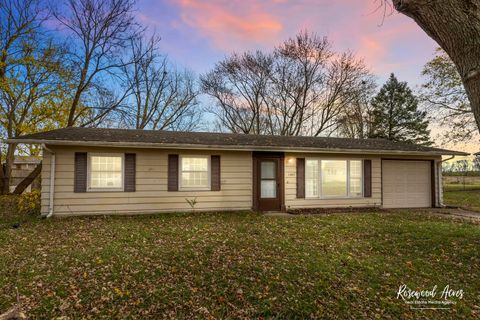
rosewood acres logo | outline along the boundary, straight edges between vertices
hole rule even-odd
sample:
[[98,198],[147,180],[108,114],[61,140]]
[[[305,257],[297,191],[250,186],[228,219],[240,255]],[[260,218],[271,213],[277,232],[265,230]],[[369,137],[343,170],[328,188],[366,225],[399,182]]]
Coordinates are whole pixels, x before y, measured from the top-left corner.
[[397,292],[397,299],[402,299],[407,304],[411,305],[411,309],[450,309],[451,306],[456,304],[458,300],[463,299],[464,293],[463,289],[457,290],[452,289],[449,285],[446,285],[441,292],[436,284],[431,290],[415,290],[411,289],[406,285],[402,283]]

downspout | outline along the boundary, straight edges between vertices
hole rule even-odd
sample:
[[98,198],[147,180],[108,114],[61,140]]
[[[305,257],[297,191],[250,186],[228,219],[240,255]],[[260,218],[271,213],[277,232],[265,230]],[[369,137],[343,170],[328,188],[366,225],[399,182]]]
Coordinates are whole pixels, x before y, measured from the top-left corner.
[[49,208],[48,213],[45,218],[50,218],[54,213],[54,195],[55,175],[55,154],[52,149],[47,148],[45,144],[42,144],[42,148],[47,151],[51,154],[50,163],[50,176],[49,197]]
[[[440,179],[441,175],[443,179],[442,170],[442,163],[453,159],[455,158],[455,155],[452,155],[451,157],[444,159],[439,162],[438,161],[437,174],[438,182],[437,180],[438,196],[438,203],[439,207],[445,207],[445,205],[443,203],[443,190],[442,179]],[[442,195],[441,199],[440,196],[440,195]]]

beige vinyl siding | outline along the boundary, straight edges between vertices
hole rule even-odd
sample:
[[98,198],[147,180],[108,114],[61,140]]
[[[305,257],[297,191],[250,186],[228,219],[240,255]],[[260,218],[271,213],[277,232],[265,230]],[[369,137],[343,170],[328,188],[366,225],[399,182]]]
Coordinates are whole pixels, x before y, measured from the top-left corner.
[[41,177],[41,215],[47,215],[49,210],[49,200],[50,194],[49,190],[50,182],[50,175],[51,155],[49,151],[43,150],[42,164]]
[[[337,154],[313,154],[285,153],[285,205],[287,209],[312,208],[321,207],[325,208],[332,207],[364,207],[381,206],[381,157],[377,156],[368,156]],[[296,198],[296,158],[339,159],[347,160],[348,159],[372,159],[372,198],[338,198],[326,199],[310,198],[300,199]]]
[[[285,205],[287,209],[312,208],[320,207],[324,208],[345,207],[363,207],[382,206],[382,171],[381,158],[407,159],[434,160],[438,163],[441,158],[437,157],[409,156],[389,156],[375,155],[329,154],[307,153],[285,153]],[[362,197],[356,198],[314,199],[300,199],[296,198],[296,158],[304,158],[333,159],[370,159],[372,162],[372,197],[366,198]],[[442,197],[440,188],[439,190],[436,182],[436,189],[437,199]]]
[[[54,203],[54,214],[60,216],[88,214],[121,214],[187,211],[191,209],[185,199],[197,198],[196,211],[219,210],[249,210],[252,206],[252,153],[245,151],[209,151],[115,148],[77,147],[67,147],[49,146],[56,152],[56,169]],[[369,207],[382,205],[382,180],[381,155],[324,154],[312,153],[285,153],[285,205],[287,209],[326,207]],[[296,199],[296,157],[305,158],[334,159],[372,159],[372,198]],[[74,152],[117,153],[136,153],[137,168],[136,177],[136,192],[93,192],[73,193],[74,173]],[[221,155],[221,191],[167,191],[167,154],[192,155]],[[50,152],[44,152],[42,171],[42,214],[48,214],[50,175]],[[382,158],[435,160],[439,165],[441,157],[395,156]],[[437,180],[436,185],[437,204],[442,200],[442,193]]]
[[[252,159],[251,152],[235,152],[147,149],[94,148],[52,147],[56,154],[56,173],[55,178],[54,215],[137,213],[187,211],[192,210],[185,199],[197,198],[196,210],[247,210],[252,208]],[[74,171],[74,152],[117,153],[136,153],[137,170],[136,175],[136,192],[93,192],[73,193]],[[221,191],[167,191],[167,160],[168,154],[191,155],[221,155]],[[42,213],[48,213],[48,208],[50,165],[50,158],[46,151],[42,173]]]

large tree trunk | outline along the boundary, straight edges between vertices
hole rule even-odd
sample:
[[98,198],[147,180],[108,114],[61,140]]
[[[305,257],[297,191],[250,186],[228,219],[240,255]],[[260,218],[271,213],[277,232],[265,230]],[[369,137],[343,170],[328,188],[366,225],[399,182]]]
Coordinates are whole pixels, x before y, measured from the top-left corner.
[[2,173],[0,175],[3,181],[1,191],[0,189],[0,194],[6,194],[10,193],[10,182],[12,169],[16,147],[18,145],[14,144],[8,144],[8,146],[6,156],[6,160],[1,169],[2,169]]
[[398,11],[410,17],[433,39],[445,50],[455,64],[460,74],[471,105],[472,110],[478,127],[480,132],[480,0],[392,0],[395,7]]

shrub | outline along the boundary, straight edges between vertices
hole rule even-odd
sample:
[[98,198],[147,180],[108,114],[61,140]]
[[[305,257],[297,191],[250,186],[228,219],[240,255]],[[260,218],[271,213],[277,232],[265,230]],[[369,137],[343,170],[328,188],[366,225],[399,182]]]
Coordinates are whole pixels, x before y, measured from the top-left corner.
[[40,191],[36,190],[31,191],[33,192],[24,193],[18,196],[17,203],[17,210],[19,214],[24,215],[24,214],[31,215],[40,215],[41,197]]
[[1,195],[0,198],[0,217],[10,217],[18,215],[17,210],[17,204],[18,196],[12,195]]

